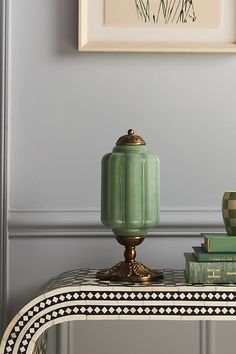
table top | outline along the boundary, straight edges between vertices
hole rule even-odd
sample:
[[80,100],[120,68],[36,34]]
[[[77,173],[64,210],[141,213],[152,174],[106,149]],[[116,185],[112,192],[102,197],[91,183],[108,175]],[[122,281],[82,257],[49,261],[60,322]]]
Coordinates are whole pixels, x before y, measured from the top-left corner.
[[96,274],[100,269],[83,268],[65,272],[51,279],[40,288],[39,294],[54,290],[60,288],[67,288],[76,287],[80,289],[101,290],[116,288],[121,291],[134,290],[138,288],[144,291],[157,291],[162,288],[166,289],[171,288],[172,290],[181,291],[185,288],[189,291],[217,290],[218,289],[221,291],[236,288],[236,284],[215,284],[211,285],[207,284],[192,284],[187,282],[185,275],[185,271],[182,269],[157,269],[163,273],[163,278],[152,282],[137,282],[137,283],[121,281],[107,281],[96,278]]
[[123,287],[126,291],[128,287],[131,289],[139,287],[148,290],[152,290],[153,288],[166,287],[191,286],[187,283],[184,270],[180,269],[160,269],[163,273],[163,278],[155,281],[149,282],[137,282],[137,283],[121,281],[111,281],[101,280],[96,278],[96,274],[100,269],[94,269],[84,268],[82,269],[72,270],[63,273],[50,280],[41,288],[39,292],[42,293],[53,290],[60,287],[78,287],[82,289],[87,287],[91,289],[118,288],[120,291]]
[[[66,301],[76,299],[80,300],[84,306],[79,311],[80,314],[85,314],[87,319],[94,316],[98,319],[103,319],[107,316],[111,319],[116,319],[125,316],[125,319],[135,319],[135,316],[149,316],[150,319],[160,318],[161,319],[191,319],[195,318],[204,319],[214,319],[227,316],[227,318],[236,316],[236,285],[229,284],[221,285],[195,285],[187,283],[184,270],[180,269],[163,269],[163,279],[149,283],[135,283],[111,281],[104,281],[96,278],[97,269],[80,269],[63,273],[49,281],[40,289],[40,293],[49,298],[54,296],[54,301]],[[63,293],[62,297],[59,296]]]

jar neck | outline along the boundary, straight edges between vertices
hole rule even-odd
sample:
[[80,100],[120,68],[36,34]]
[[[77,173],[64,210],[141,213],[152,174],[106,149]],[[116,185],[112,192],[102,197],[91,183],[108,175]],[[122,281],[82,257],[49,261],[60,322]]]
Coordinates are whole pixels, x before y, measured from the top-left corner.
[[129,145],[118,145],[114,147],[112,152],[129,153],[145,153],[149,152],[148,148],[144,145],[137,146]]

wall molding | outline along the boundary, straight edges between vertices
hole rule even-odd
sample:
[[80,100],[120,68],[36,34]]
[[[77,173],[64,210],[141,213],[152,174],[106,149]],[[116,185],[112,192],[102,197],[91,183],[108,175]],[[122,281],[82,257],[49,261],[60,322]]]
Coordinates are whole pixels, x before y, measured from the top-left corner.
[[206,329],[207,325],[206,321],[199,321],[199,354],[208,354],[207,349],[207,345],[208,341],[207,334],[208,334]]
[[200,340],[199,347],[199,354],[214,354],[216,353],[215,348],[216,343],[215,332],[215,322],[211,321],[199,321],[199,342]]
[[216,327],[215,329],[216,324],[215,321],[207,321],[206,324],[205,328],[206,344],[206,354],[215,354],[216,352]]
[[0,119],[0,192],[0,337],[3,333],[3,331],[7,322],[8,294],[8,233],[7,210],[8,191],[7,190],[7,147],[8,141],[7,137],[8,119],[8,39],[9,3],[7,0],[3,0],[0,5],[1,40],[1,81],[1,95],[0,104],[1,108]]
[[[47,210],[11,210],[9,213],[9,238],[28,237],[79,237],[96,236],[105,237],[111,234],[110,230],[102,225],[99,211],[85,210],[75,211],[71,210],[57,210],[53,211]],[[177,209],[173,210],[161,210],[161,223],[149,233],[152,237],[169,236],[197,236],[202,232],[223,232],[224,228],[220,210],[192,209],[188,210],[182,209]]]
[[57,353],[60,354],[72,354],[71,348],[73,347],[73,322],[67,322],[57,326]]

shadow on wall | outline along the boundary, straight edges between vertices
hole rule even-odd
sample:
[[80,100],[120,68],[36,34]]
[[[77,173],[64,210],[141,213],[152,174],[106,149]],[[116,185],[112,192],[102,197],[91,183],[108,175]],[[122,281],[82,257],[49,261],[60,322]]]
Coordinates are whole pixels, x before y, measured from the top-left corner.
[[77,51],[78,33],[78,0],[57,0],[55,7],[57,12],[56,15],[56,37],[57,35],[56,51],[61,55],[67,55],[73,52]]

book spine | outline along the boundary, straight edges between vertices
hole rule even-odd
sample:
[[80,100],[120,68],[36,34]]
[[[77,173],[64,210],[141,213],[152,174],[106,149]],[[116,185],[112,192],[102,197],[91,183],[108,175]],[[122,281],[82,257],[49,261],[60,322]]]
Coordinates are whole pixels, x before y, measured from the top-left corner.
[[230,252],[228,253],[236,252],[236,237],[234,240],[232,237],[225,239],[218,239],[220,238],[213,239],[209,239],[206,237],[205,236],[204,241],[203,248],[209,253],[225,253]]
[[199,262],[235,262],[236,260],[236,254],[234,255],[227,255],[227,253],[217,254],[212,253],[208,253],[202,254],[204,253],[198,253],[200,254],[196,254],[196,257]]
[[186,276],[189,283],[213,284],[216,283],[236,283],[236,262],[201,262],[203,263],[197,262],[190,262],[186,261]]

